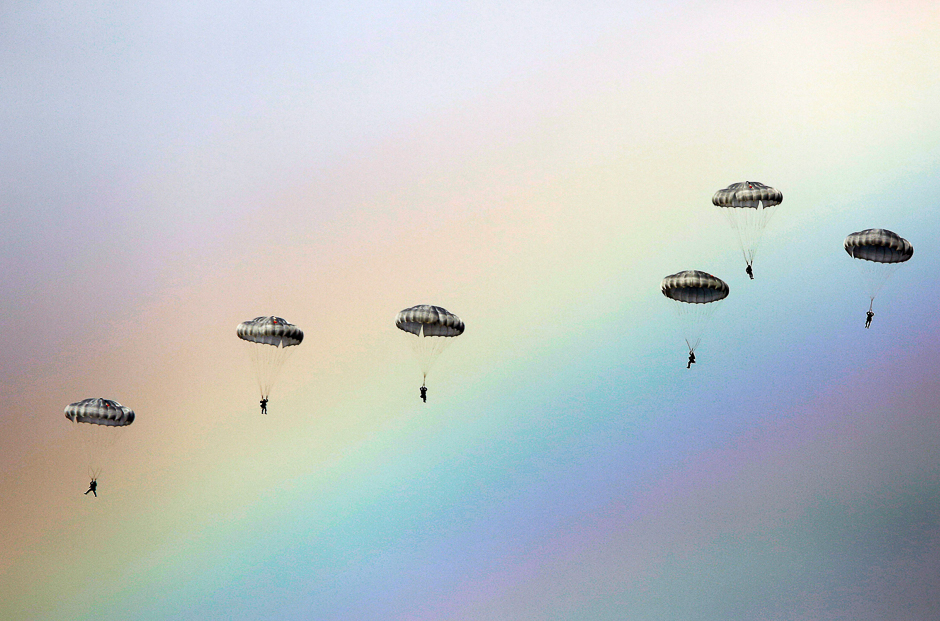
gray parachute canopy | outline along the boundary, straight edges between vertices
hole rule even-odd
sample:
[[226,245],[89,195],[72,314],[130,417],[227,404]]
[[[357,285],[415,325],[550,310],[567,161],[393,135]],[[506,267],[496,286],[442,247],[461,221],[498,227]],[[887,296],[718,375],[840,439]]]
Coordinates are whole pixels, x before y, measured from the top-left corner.
[[396,327],[405,332],[417,359],[420,369],[425,380],[434,363],[446,347],[458,336],[464,332],[465,326],[461,319],[443,308],[430,305],[419,305],[402,310],[397,314],[395,323]]
[[419,305],[400,311],[396,318],[396,327],[411,334],[429,336],[456,337],[464,332],[465,326],[462,320],[455,315],[440,307],[429,305]]
[[662,294],[672,301],[672,305],[682,322],[686,342],[691,353],[696,349],[707,326],[720,301],[729,296],[729,287],[723,280],[704,272],[695,270],[687,270],[665,277],[661,285]]
[[732,184],[727,187],[715,193],[712,200],[714,205],[719,207],[740,208],[766,208],[778,205],[782,202],[783,198],[782,192],[764,184],[757,182],[745,181]]
[[[712,201],[714,205],[719,207],[738,237],[739,245],[748,266],[752,266],[765,228],[783,199],[782,192],[759,182],[745,181],[732,184],[714,194]],[[752,270],[748,270],[748,274],[753,278]]]
[[675,301],[693,304],[705,304],[721,300],[727,297],[729,293],[729,286],[719,278],[698,270],[687,270],[665,277],[662,282],[661,287],[663,295]]
[[913,256],[913,247],[909,242],[891,231],[883,229],[869,229],[847,235],[844,244],[845,251],[852,257],[860,260],[854,262],[866,284],[871,302],[869,309],[870,311],[874,300],[889,278],[901,265]]
[[65,418],[71,422],[72,435],[79,440],[84,450],[89,476],[96,480],[104,464],[108,461],[107,457],[116,440],[135,419],[134,411],[111,399],[89,398],[78,402],[72,403],[65,407]]
[[247,347],[262,399],[267,399],[282,367],[298,345],[303,341],[304,335],[300,328],[280,317],[272,316],[262,316],[240,323],[237,328],[237,336],[247,343]]
[[296,346],[303,341],[303,331],[298,327],[282,318],[274,316],[261,316],[239,324],[237,328],[237,336],[241,339],[255,343],[284,347]]
[[844,247],[847,253],[854,258],[869,261],[888,264],[905,262],[913,256],[913,247],[909,241],[886,229],[867,229],[862,231],[853,233],[847,236],[844,243]]
[[87,423],[96,425],[121,427],[132,424],[135,419],[134,411],[113,400],[100,398],[91,398],[69,404],[65,409],[65,417],[74,423]]

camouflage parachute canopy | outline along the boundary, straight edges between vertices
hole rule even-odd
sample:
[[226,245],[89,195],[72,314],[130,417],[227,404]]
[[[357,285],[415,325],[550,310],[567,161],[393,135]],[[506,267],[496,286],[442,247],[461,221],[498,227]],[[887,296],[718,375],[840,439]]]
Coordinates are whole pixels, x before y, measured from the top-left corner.
[[913,247],[909,241],[886,229],[868,229],[853,233],[847,236],[844,243],[844,247],[847,253],[854,258],[880,263],[900,263],[909,260],[913,254]]
[[696,270],[687,270],[665,277],[662,282],[661,287],[663,295],[675,301],[693,304],[704,304],[721,300],[727,297],[729,293],[729,286],[720,279],[707,273]]
[[134,411],[113,400],[100,398],[90,398],[67,405],[65,409],[65,417],[74,423],[86,423],[107,426],[126,426],[132,424],[135,419]]
[[404,331],[415,335],[453,337],[460,335],[464,332],[465,326],[461,319],[443,308],[430,305],[419,305],[400,311],[396,318],[396,327]]
[[283,347],[296,346],[303,341],[303,331],[298,327],[282,318],[274,316],[261,316],[239,324],[237,328],[237,336],[246,341]]
[[764,208],[775,206],[781,203],[783,199],[782,192],[764,184],[757,182],[746,181],[732,184],[715,193],[712,200],[713,204],[719,207],[750,208],[759,208],[762,203]]

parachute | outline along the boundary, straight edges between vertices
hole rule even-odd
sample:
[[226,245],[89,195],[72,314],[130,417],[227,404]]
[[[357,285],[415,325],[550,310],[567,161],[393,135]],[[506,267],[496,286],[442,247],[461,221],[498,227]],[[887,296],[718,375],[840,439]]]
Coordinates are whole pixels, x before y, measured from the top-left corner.
[[720,279],[704,272],[695,270],[687,270],[665,277],[661,284],[662,294],[673,302],[673,306],[683,323],[685,338],[691,354],[699,344],[704,331],[719,302],[729,295],[729,286]]
[[108,455],[119,435],[123,435],[122,430],[133,423],[135,419],[134,411],[113,400],[100,398],[90,398],[67,405],[65,409],[65,418],[72,422],[73,435],[78,436],[85,453],[89,477],[96,480]]
[[886,229],[868,229],[848,235],[843,245],[847,253],[854,258],[867,287],[870,299],[870,311],[874,299],[889,278],[902,263],[910,259],[913,254],[913,247],[909,241]]
[[246,342],[262,399],[267,399],[281,369],[294,350],[303,340],[303,330],[280,317],[272,316],[262,316],[240,323],[237,328],[237,336]]
[[[783,199],[782,192],[762,183],[745,181],[733,184],[715,193],[712,199],[713,204],[722,210],[738,236],[740,246],[748,267],[752,268],[754,258],[764,230],[776,209]],[[753,278],[750,268],[747,273]]]
[[426,381],[427,375],[434,363],[453,338],[462,334],[465,328],[463,321],[455,315],[440,307],[428,305],[419,305],[399,311],[396,320],[396,327],[408,334],[423,376],[423,386]]

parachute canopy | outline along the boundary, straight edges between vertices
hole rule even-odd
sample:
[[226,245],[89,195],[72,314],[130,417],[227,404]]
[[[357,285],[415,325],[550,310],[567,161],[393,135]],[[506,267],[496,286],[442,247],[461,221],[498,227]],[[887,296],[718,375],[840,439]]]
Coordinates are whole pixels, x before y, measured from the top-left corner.
[[868,229],[853,233],[847,236],[844,243],[844,247],[847,253],[854,258],[881,263],[900,263],[909,260],[913,254],[913,247],[909,241],[886,229]]
[[254,343],[271,345],[277,347],[287,347],[299,345],[303,340],[303,331],[295,325],[288,322],[282,318],[274,316],[261,316],[239,324],[237,328],[237,334],[239,338]]
[[693,304],[705,304],[721,300],[729,295],[729,286],[719,278],[698,270],[687,270],[665,277],[662,282],[661,287],[663,295],[678,302]]
[[268,397],[281,369],[296,346],[303,342],[304,334],[300,328],[278,316],[261,316],[241,323],[237,327],[237,336],[246,342],[261,396],[264,400]]
[[98,398],[90,398],[67,405],[65,409],[65,417],[74,423],[86,423],[96,425],[121,427],[132,424],[135,419],[134,411],[113,400]]
[[913,256],[912,244],[891,231],[884,229],[867,229],[847,235],[844,244],[845,251],[852,257],[860,260],[855,262],[866,285],[871,302],[868,310],[872,309],[873,301],[891,275],[905,262]]
[[660,285],[664,296],[673,301],[673,306],[682,323],[686,342],[691,353],[699,346],[701,337],[720,301],[729,296],[729,287],[724,281],[710,274],[696,270],[687,270],[665,277]]
[[438,306],[426,305],[419,305],[399,311],[396,320],[396,327],[406,332],[420,336],[434,336],[453,337],[458,336],[464,332],[465,326],[462,320],[457,316]]
[[[780,191],[759,182],[745,181],[732,184],[714,194],[712,202],[724,212],[731,226],[738,235],[740,247],[748,266],[752,266],[764,229],[784,197]],[[753,278],[752,272],[747,272]]]
[[72,434],[82,446],[85,455],[89,477],[96,479],[100,473],[110,451],[119,436],[123,434],[123,430],[134,422],[135,414],[133,410],[111,399],[89,398],[78,402],[72,403],[65,407],[65,418],[71,422]]
[[712,201],[715,206],[729,208],[749,208],[754,209],[774,207],[780,204],[783,199],[782,192],[764,184],[757,182],[745,181],[732,184],[714,194]]
[[432,366],[449,343],[453,341],[453,337],[459,336],[464,332],[465,326],[460,318],[441,307],[429,305],[419,305],[399,311],[395,324],[401,330],[407,334],[425,380]]

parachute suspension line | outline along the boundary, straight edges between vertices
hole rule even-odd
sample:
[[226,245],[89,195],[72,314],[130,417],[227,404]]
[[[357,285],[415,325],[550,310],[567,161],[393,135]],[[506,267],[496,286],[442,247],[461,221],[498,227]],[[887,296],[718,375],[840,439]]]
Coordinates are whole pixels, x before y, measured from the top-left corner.
[[900,268],[903,263],[883,263],[865,260],[856,260],[855,263],[864,282],[867,287],[869,296],[872,301],[880,292],[890,277]]
[[100,474],[102,469],[102,465],[98,464],[100,465],[94,466],[89,465],[88,470],[88,474],[91,480],[97,480]]
[[275,345],[246,342],[251,360],[252,365],[255,370],[261,398],[268,398],[283,365],[293,352],[294,347],[285,347],[281,344]]
[[747,265],[752,266],[765,228],[776,210],[777,205],[767,206],[762,200],[757,208],[744,207],[721,207],[730,225],[737,235],[740,247]]
[[118,426],[113,427],[83,423],[71,423],[73,430],[73,434],[78,436],[81,443],[86,462],[88,475],[92,479],[97,479],[101,472],[104,464],[117,440],[125,428]]
[[426,381],[427,376],[440,354],[445,350],[453,339],[452,337],[436,336],[428,336],[424,334],[424,327],[422,326],[419,335],[406,335],[409,338],[423,377],[423,386]]
[[703,335],[721,300],[703,304],[693,304],[671,300],[682,323],[685,340],[690,352],[694,352],[700,344]]

